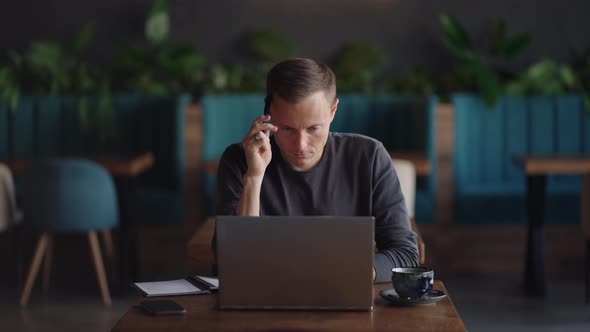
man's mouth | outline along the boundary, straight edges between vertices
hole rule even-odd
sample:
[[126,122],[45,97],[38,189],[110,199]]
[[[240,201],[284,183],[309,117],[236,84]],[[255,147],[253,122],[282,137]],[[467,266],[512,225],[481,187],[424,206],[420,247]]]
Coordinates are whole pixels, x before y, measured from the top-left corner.
[[305,153],[301,154],[297,153],[296,155],[295,153],[295,157],[298,159],[306,159],[310,157],[312,155],[310,154]]

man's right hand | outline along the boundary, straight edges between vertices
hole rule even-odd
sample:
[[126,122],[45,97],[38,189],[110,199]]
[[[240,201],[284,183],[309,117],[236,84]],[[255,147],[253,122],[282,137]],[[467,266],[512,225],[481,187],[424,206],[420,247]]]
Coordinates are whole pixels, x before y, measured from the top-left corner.
[[242,145],[245,152],[247,163],[247,169],[246,176],[253,177],[262,177],[266,169],[272,158],[272,155],[270,143],[270,131],[276,132],[279,128],[265,121],[270,121],[271,115],[264,115],[257,118],[253,121],[249,131],[242,141]]

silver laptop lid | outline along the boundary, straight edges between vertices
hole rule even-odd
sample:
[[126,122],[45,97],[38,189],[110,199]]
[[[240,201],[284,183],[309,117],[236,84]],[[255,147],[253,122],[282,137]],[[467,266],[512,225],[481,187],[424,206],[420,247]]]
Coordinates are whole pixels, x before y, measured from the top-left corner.
[[219,216],[216,224],[217,240],[217,250],[220,286],[219,294],[220,308],[225,309],[310,309],[343,310],[371,310],[373,305],[374,217],[280,216],[254,217]]

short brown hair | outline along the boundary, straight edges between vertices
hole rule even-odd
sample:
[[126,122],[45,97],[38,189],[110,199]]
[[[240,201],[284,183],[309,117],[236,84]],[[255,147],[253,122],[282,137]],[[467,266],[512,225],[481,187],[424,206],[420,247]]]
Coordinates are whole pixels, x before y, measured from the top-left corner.
[[275,94],[290,103],[296,103],[316,92],[320,91],[324,91],[328,100],[333,101],[336,96],[336,80],[335,75],[331,69],[326,65],[316,60],[304,58],[291,58],[278,63],[268,72],[266,86],[267,94],[271,99]]

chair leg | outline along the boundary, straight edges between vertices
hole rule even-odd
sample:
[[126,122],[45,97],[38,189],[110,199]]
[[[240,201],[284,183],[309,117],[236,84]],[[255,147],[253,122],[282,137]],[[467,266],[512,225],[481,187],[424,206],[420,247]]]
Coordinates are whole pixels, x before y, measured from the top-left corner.
[[18,224],[13,228],[14,232],[13,241],[13,246],[14,256],[16,260],[16,275],[17,289],[22,289],[23,285],[23,257],[21,245],[22,241],[22,224]]
[[53,255],[53,239],[51,235],[48,236],[48,237],[44,259],[43,275],[42,286],[44,293],[48,293],[49,283],[50,273]]
[[32,260],[24,287],[21,296],[20,301],[20,305],[24,307],[27,305],[32,288],[41,264],[41,261],[44,255],[48,240],[49,240],[49,233],[43,233],[38,240],[34,255]]
[[410,221],[412,230],[415,232],[417,239],[417,243],[419,255],[419,265],[424,267],[425,263],[425,252],[426,250],[424,241],[413,218],[411,218]]
[[114,249],[113,242],[110,230],[105,230],[101,232],[104,249],[105,254],[108,266],[108,270],[111,273],[107,273],[112,283],[117,284],[119,280],[116,280],[117,273],[115,273],[116,264],[114,254]]
[[98,241],[97,236],[95,231],[88,232],[89,241],[94,265],[104,305],[108,307],[112,305],[110,294],[107,281],[105,276],[105,272],[102,258]]
[[103,241],[105,254],[108,259],[112,259],[114,250],[113,247],[113,243],[111,235],[110,230],[105,230],[101,232],[102,238]]
[[585,173],[582,177],[581,210],[581,223],[585,240],[585,300],[587,304],[590,304],[590,173]]
[[585,242],[585,295],[585,302],[586,304],[590,304],[590,239],[586,239]]

